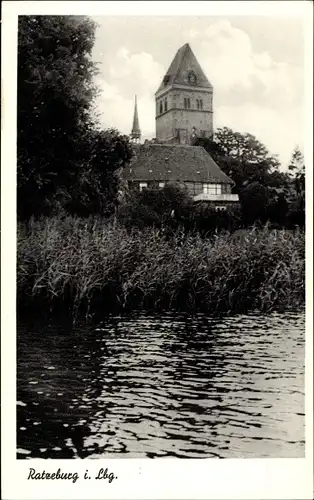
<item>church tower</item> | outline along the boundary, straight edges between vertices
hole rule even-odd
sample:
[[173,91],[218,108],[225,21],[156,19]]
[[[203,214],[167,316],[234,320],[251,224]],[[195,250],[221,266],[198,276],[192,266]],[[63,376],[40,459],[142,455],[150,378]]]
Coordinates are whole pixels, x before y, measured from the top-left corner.
[[185,44],[177,52],[155,95],[156,107],[156,137],[157,141],[178,144],[190,144],[196,136],[203,137],[211,137],[213,134],[213,88],[200,66],[196,58],[189,45]]
[[134,111],[133,124],[131,134],[130,136],[132,141],[136,142],[140,142],[141,136],[141,132],[139,124],[138,112],[137,105],[137,97],[135,94],[135,104]]

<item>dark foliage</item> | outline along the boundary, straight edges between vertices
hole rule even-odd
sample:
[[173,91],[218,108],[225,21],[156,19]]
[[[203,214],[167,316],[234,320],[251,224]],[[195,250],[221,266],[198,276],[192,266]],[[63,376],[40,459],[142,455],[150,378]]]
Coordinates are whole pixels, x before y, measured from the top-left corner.
[[93,104],[97,91],[93,80],[98,69],[90,57],[94,42],[96,25],[90,18],[81,16],[21,16],[19,20],[18,47],[18,130],[17,153],[17,205],[19,217],[26,219],[32,215],[56,213],[63,209],[82,215],[93,213],[112,213],[118,193],[118,183],[116,173],[130,159],[132,151],[127,139],[114,130],[100,131],[92,116]]
[[203,146],[224,172],[232,178],[235,183],[233,188],[234,192],[239,194],[242,213],[242,221],[245,226],[270,221],[274,226],[291,228],[297,225],[304,227],[305,211],[305,169],[303,156],[298,148],[294,150],[289,168],[289,174],[279,170],[280,164],[276,157],[271,156],[267,148],[252,135],[235,132],[225,127],[217,130],[213,139],[203,138],[196,139],[195,145]]

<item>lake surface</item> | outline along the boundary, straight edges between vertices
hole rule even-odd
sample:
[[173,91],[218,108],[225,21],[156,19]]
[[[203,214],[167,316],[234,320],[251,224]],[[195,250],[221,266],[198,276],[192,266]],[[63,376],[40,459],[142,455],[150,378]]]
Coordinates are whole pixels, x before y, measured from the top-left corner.
[[17,458],[152,458],[167,457],[190,458],[256,458],[303,457],[305,452],[304,421],[304,388],[305,318],[303,313],[244,315],[221,318],[212,318],[201,315],[192,318],[186,315],[139,315],[131,317],[113,317],[96,327],[70,329],[54,326],[18,325],[17,415]]

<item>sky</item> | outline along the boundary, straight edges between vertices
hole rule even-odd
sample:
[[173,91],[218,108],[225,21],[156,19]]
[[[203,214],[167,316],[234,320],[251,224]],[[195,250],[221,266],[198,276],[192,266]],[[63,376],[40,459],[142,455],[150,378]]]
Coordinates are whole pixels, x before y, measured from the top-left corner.
[[142,132],[142,139],[155,137],[155,106],[154,95],[176,52],[184,44],[188,42],[214,89],[214,128],[226,126],[243,133],[249,132],[266,145],[272,155],[277,155],[284,169],[288,165],[292,151],[297,144],[303,149],[304,123],[304,63],[303,20],[296,18],[287,17],[235,16],[227,17],[215,16],[185,17],[127,16],[102,16],[93,18],[97,23],[96,39],[92,56],[98,63],[99,73],[96,78],[100,93],[96,103],[102,127],[116,127],[121,133],[130,134],[132,125],[134,106],[134,95],[137,94],[140,125]]

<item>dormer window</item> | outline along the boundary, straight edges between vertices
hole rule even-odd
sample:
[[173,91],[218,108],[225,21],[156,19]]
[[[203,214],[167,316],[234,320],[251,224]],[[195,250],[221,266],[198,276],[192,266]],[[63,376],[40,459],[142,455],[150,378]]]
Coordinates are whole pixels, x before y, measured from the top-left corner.
[[170,80],[170,76],[169,75],[165,75],[163,81],[165,87],[169,82]]

